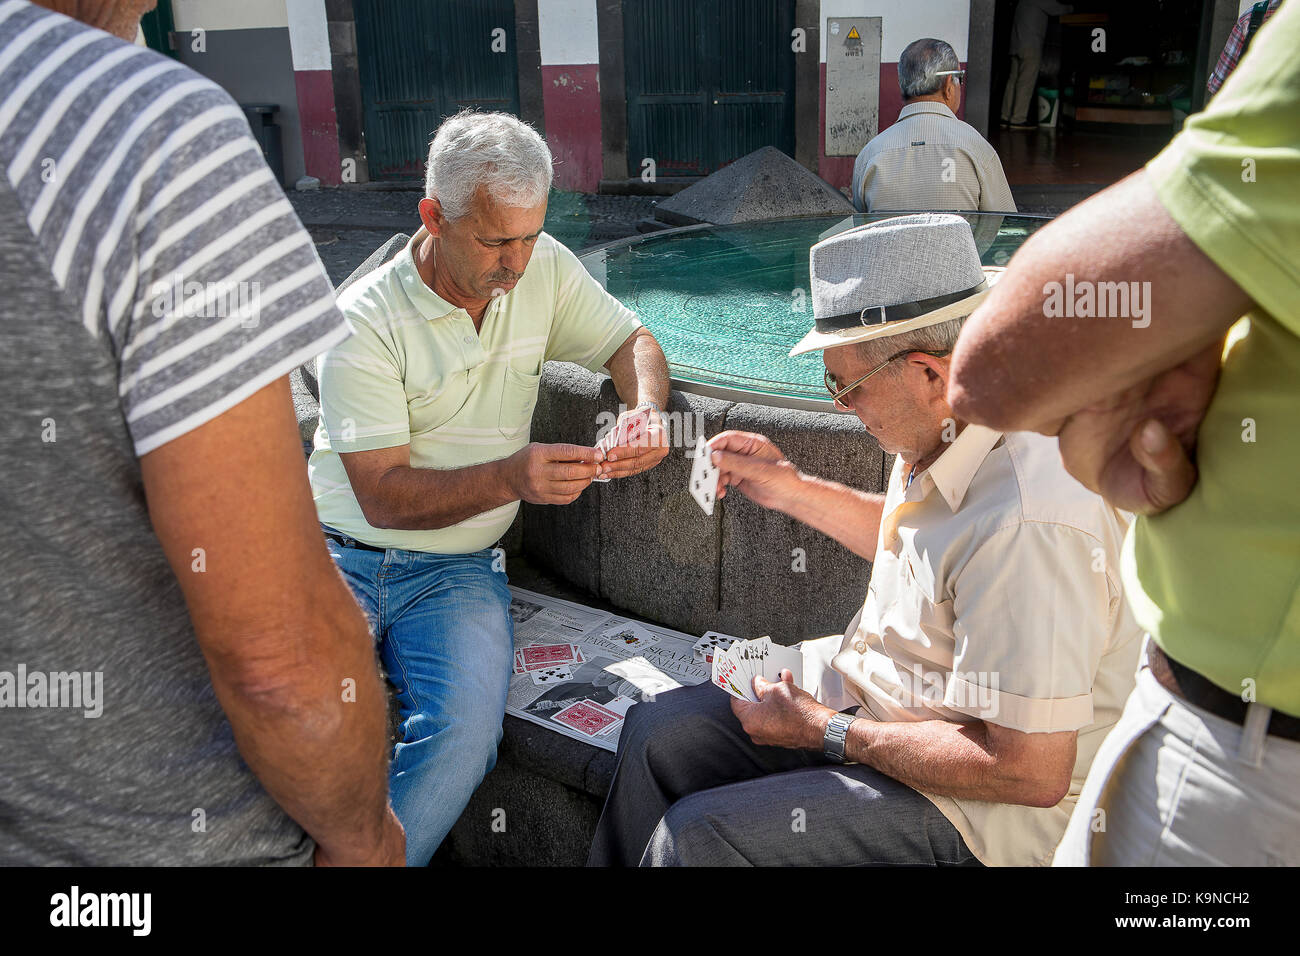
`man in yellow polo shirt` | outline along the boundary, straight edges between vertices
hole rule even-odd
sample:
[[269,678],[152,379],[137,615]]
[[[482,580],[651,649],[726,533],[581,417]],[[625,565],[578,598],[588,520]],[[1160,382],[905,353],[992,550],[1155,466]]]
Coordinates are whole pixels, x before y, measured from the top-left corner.
[[[987,302],[972,318],[956,350],[950,396],[959,413],[984,424],[1057,433],[1067,469],[1121,507],[1141,513],[1126,541],[1122,574],[1135,614],[1149,634],[1148,659],[1120,722],[1102,746],[1056,857],[1057,864],[1178,865],[1300,865],[1300,427],[1300,58],[1300,4],[1282,5],[1218,95],[1147,168],[1071,211],[1024,246]],[[1043,295],[1066,281],[1082,295],[1117,281],[1145,299],[1144,315],[1048,317]]]
[[[659,345],[632,312],[603,290],[569,251],[542,230],[553,167],[550,151],[536,131],[507,114],[464,112],[442,123],[430,147],[425,198],[418,204],[423,227],[395,258],[345,289],[339,302],[353,335],[318,360],[321,415],[309,468],[315,502],[331,554],[370,619],[386,671],[398,690],[402,727],[391,767],[391,802],[407,833],[407,863],[426,865],[495,759],[513,660],[513,638],[506,576],[492,549],[525,501],[536,504],[570,504],[597,477],[621,478],[652,468],[668,454],[658,412],[668,395],[668,368]],[[607,369],[629,412],[650,410],[650,440],[604,452],[589,446],[530,443],[530,426],[544,361],[573,361],[593,371]]]

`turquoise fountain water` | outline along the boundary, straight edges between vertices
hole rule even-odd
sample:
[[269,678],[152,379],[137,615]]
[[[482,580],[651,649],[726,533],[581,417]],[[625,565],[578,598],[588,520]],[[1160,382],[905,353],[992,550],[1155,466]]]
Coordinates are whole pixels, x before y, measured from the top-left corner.
[[[690,390],[762,403],[831,409],[822,383],[823,367],[819,352],[790,358],[788,351],[813,324],[808,272],[809,248],[820,239],[881,217],[858,216],[772,220],[729,226],[691,227],[615,243],[580,256],[585,266],[610,292],[635,311],[664,347],[675,383]],[[1019,216],[968,215],[985,265],[1004,265],[1026,237],[1049,220]]]

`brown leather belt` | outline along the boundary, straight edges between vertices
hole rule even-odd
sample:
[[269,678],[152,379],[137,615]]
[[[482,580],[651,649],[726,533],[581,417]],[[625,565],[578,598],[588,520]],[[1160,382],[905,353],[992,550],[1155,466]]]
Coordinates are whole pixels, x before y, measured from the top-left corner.
[[[1149,652],[1153,676],[1166,689],[1190,703],[1239,726],[1244,725],[1248,704],[1241,696],[1222,689],[1201,675],[1171,658],[1152,641]],[[1300,718],[1273,709],[1270,718],[1268,734],[1290,740],[1300,742]]]

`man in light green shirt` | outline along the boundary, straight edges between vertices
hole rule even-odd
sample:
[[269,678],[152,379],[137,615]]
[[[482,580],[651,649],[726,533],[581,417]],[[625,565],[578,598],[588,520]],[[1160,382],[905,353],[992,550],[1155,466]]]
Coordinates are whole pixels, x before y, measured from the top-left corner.
[[[1068,470],[1119,506],[1141,513],[1126,542],[1122,571],[1134,613],[1151,636],[1148,659],[1119,724],[1101,747],[1055,861],[1059,863],[1300,865],[1300,441],[1300,62],[1300,4],[1282,5],[1218,95],[1148,167],[1062,217],[1023,246],[985,306],[973,316],[954,355],[953,405],[981,424],[1056,432]],[[1043,293],[1064,279],[1082,293],[1118,281],[1146,300],[1140,314],[1046,318]]]
[[[621,478],[650,469],[668,454],[658,411],[668,396],[668,369],[660,346],[633,313],[606,292],[569,250],[542,231],[553,160],[545,143],[534,130],[507,114],[464,112],[443,122],[431,144],[425,197],[418,204],[423,227],[395,258],[348,287],[338,300],[353,334],[318,360],[321,414],[309,470],[315,503],[333,557],[371,621],[388,675],[397,688],[402,722],[391,771],[392,805],[407,831],[407,863],[426,865],[495,759],[513,660],[513,636],[504,568],[492,550],[524,501],[541,505],[570,504],[597,478]],[[530,430],[543,364],[554,359],[608,371],[627,409],[620,418],[649,413],[649,439],[604,451],[585,445],[531,443]]]

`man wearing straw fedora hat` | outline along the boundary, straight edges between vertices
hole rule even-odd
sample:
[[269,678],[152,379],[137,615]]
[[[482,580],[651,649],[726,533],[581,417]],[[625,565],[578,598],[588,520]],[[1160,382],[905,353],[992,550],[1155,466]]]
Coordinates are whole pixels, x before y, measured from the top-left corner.
[[842,634],[803,643],[801,680],[786,671],[777,683],[755,678],[756,703],[734,700],[710,684],[676,690],[630,709],[620,743],[618,769],[589,858],[592,864],[1046,864],[1052,857],[1095,753],[1132,687],[1140,635],[1119,589],[1119,554],[1128,518],[1065,473],[1054,439],[963,424],[945,401],[950,355],[964,319],[982,302],[1001,271],[981,266],[969,224],[955,215],[914,215],[857,227],[814,245],[810,255],[814,326],[792,352],[823,351],[826,387],[839,407],[853,411],[885,451],[896,456],[885,495],[871,494],[803,473],[762,435],[726,431],[709,442],[722,496],[731,488],[829,535],[874,563],[866,601]]

